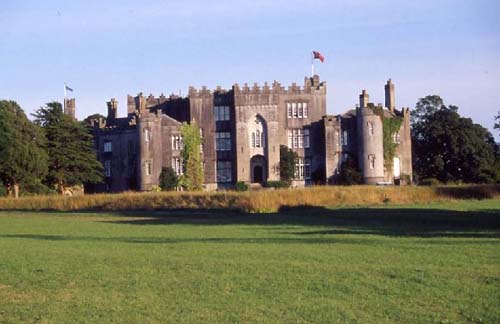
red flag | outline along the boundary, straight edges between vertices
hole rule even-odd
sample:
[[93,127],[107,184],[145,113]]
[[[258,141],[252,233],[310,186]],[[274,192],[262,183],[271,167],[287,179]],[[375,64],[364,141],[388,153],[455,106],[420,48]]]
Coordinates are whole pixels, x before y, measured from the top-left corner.
[[313,51],[314,59],[319,59],[323,64],[324,60],[324,56],[321,53],[317,51]]

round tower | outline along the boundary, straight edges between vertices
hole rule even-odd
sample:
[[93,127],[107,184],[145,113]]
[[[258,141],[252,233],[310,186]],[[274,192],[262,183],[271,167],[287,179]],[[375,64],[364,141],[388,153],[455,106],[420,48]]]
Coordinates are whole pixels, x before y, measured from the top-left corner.
[[[369,105],[365,103],[357,110],[357,125],[359,145],[358,158],[359,167],[363,176],[364,183],[369,184],[374,184],[384,181],[383,141],[383,124],[381,119],[372,109],[372,104]],[[364,100],[368,98],[368,96],[365,91],[361,96]]]

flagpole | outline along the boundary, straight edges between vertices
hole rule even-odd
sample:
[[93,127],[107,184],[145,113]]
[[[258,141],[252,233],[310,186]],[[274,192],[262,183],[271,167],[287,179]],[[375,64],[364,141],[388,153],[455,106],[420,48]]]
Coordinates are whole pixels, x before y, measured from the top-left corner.
[[311,53],[311,77],[314,77],[314,53]]
[[63,90],[64,95],[63,102],[63,111],[67,110],[66,109],[66,99],[67,95],[66,88],[66,83],[64,83]]

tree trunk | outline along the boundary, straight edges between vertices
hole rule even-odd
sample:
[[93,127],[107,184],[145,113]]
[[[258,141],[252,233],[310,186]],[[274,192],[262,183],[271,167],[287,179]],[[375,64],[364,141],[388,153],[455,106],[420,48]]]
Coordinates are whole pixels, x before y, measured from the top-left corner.
[[19,186],[18,184],[14,184],[13,187],[14,191],[14,195],[16,199],[19,198]]
[[63,183],[61,182],[59,182],[59,187],[61,195],[63,195],[64,197],[65,191],[65,187]]

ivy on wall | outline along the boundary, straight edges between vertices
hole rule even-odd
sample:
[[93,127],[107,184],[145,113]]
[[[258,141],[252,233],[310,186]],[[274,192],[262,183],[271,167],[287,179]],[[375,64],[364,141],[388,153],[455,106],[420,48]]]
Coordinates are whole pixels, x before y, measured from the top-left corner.
[[393,164],[393,160],[399,143],[394,143],[393,139],[393,135],[399,131],[403,120],[401,117],[395,116],[391,118],[385,118],[383,108],[379,107],[374,107],[373,109],[374,113],[378,115],[381,118],[383,126],[383,146],[384,162],[384,166],[386,170],[392,170]]

